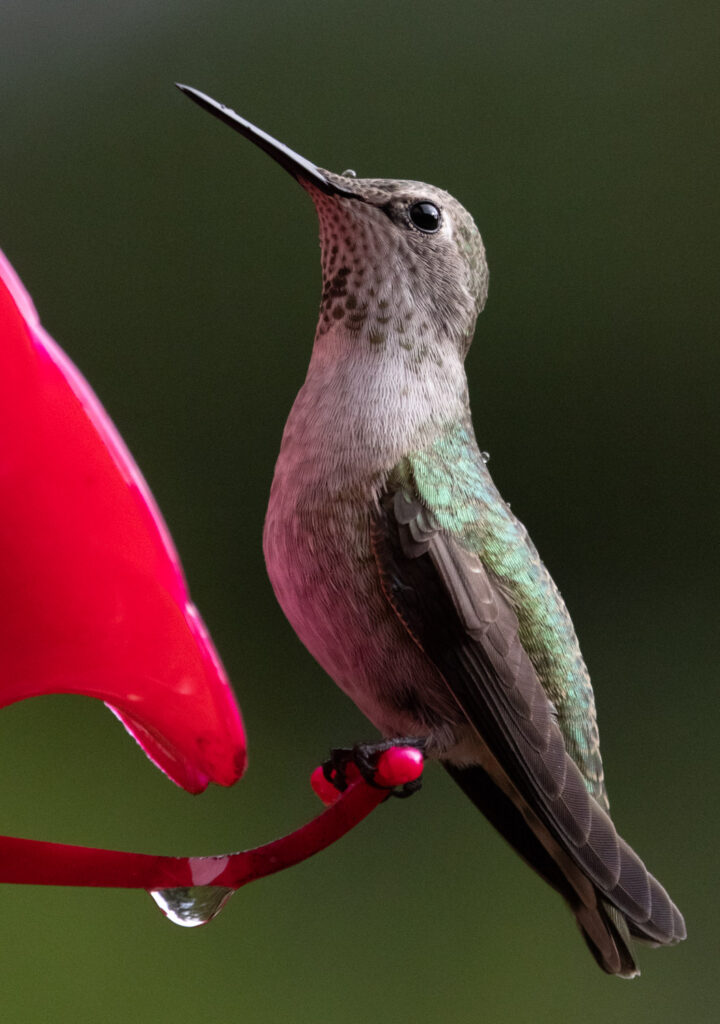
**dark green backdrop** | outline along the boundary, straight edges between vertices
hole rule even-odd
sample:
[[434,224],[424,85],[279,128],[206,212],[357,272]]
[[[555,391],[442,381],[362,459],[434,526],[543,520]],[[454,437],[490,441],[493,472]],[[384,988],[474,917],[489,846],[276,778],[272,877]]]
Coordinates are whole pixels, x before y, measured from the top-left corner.
[[237,689],[250,734],[251,768],[237,788],[191,799],[154,770],[101,705],[78,698],[45,698],[1,711],[2,832],[65,841],[171,853],[213,853],[263,842],[318,810],[306,778],[328,747],[374,734],[302,649],[275,604],[261,561],[261,528],[281,428],[309,356],[320,289],[315,217],[310,201],[266,157],[200,112],[171,87],[176,78],[208,91],[321,164],[366,175],[420,178],[444,186],[472,209],[488,247],[492,287],[468,363],[476,426],[498,484],[528,526],[570,605],[594,679],[611,797],[617,822],[686,912],[690,937],[684,947],[642,954],[643,978],[630,984],[607,978],[593,965],[560,902],[518,861],[439,771],[430,770],[421,796],[382,810],[338,846],[301,867],[248,888],[206,930],[176,930],[138,892],[3,888],[0,1014],[12,1021],[332,1022],[368,1020],[506,1024],[715,1021],[717,1005],[717,580],[718,434],[717,255],[717,12],[709,2],[468,0],[363,3],[261,0],[3,0],[0,10],[0,241],[30,290],[49,329],[88,376],[134,452],[171,526],[194,592]]

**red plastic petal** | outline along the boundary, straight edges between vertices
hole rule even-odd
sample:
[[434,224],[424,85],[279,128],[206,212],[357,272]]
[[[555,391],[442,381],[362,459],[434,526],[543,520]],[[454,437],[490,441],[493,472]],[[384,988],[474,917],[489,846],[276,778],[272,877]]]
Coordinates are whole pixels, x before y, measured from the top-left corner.
[[154,762],[178,784],[196,793],[212,781],[228,786],[240,778],[246,762],[244,728],[230,685],[205,627],[190,598],[170,535],[145,481],[101,404],[77,369],[42,328],[32,302],[5,257],[0,253],[0,618],[0,706],[43,693],[80,693],[105,700]]

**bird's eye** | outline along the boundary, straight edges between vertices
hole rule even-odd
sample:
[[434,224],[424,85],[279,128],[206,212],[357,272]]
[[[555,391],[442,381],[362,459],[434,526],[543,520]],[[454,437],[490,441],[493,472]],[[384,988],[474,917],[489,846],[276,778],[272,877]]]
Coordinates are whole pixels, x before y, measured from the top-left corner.
[[413,224],[422,231],[426,233],[433,233],[438,230],[441,222],[441,216],[440,211],[434,203],[427,201],[420,201],[412,204],[409,209],[409,215]]

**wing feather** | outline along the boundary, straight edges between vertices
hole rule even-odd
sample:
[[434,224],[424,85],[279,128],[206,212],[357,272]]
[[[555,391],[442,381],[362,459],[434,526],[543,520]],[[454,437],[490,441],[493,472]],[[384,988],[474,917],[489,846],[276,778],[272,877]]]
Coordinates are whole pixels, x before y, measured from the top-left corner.
[[[634,851],[618,834],[608,814],[590,794],[579,769],[567,751],[554,709],[520,640],[518,618],[500,582],[485,569],[479,557],[437,526],[431,512],[405,487],[384,497],[373,527],[373,547],[384,590],[399,619],[437,667],[458,705],[521,799],[519,806],[529,826],[558,863],[569,860],[591,884],[591,892],[621,913],[635,936],[658,944],[674,943],[685,937],[684,920],[659,882],[650,874]],[[588,904],[588,889],[567,870],[568,880],[583,904]],[[597,923],[585,924],[577,914],[586,933]]]

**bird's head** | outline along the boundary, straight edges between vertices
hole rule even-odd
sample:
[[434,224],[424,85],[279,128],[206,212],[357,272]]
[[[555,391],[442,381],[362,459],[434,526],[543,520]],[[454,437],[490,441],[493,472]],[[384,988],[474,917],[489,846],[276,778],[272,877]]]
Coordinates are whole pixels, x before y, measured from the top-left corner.
[[430,348],[451,346],[463,359],[469,347],[477,317],[484,306],[488,287],[488,270],[482,238],[471,216],[458,201],[442,189],[415,181],[357,178],[354,173],[336,174],[320,168],[208,96],[186,86],[179,86],[191,99],[249,139],[285,168],[310,194],[318,211],[322,254],[323,292],[316,341],[339,332],[352,344],[381,347],[390,342],[406,349],[411,359],[413,351],[421,360]]

